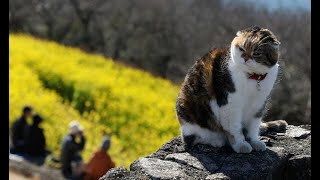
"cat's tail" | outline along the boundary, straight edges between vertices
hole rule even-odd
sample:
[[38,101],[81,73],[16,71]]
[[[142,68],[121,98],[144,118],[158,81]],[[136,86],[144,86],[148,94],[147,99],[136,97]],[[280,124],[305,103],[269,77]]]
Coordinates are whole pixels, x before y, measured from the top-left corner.
[[267,133],[268,132],[274,132],[283,133],[285,132],[288,125],[286,121],[284,120],[274,120],[276,121],[271,121],[263,123],[261,123],[260,130],[260,135],[263,135]]

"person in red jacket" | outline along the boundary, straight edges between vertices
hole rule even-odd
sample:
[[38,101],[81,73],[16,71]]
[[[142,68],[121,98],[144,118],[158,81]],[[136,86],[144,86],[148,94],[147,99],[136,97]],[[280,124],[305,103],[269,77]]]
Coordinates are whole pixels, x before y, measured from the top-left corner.
[[102,144],[99,150],[95,152],[90,160],[86,166],[85,171],[85,175],[84,180],[97,180],[102,176],[110,169],[114,167],[115,167],[115,163],[113,162],[111,158],[107,152],[110,147],[110,140],[109,136],[104,136]]

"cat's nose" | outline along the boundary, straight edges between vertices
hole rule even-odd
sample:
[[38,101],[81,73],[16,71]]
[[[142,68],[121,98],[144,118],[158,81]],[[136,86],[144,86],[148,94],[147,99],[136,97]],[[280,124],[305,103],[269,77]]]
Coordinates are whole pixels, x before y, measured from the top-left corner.
[[245,63],[250,60],[250,57],[249,56],[245,56],[244,58],[243,56]]
[[242,57],[246,63],[250,58],[250,55],[244,53],[243,55],[242,53]]

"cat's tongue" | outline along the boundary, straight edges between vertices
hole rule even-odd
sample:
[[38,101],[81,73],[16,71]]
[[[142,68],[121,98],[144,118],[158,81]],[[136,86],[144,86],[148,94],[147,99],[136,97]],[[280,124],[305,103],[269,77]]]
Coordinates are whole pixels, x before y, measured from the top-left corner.
[[264,74],[262,74],[250,73],[252,74],[248,73],[249,77],[248,75],[248,79],[252,79],[261,81],[262,80],[265,78],[268,73]]

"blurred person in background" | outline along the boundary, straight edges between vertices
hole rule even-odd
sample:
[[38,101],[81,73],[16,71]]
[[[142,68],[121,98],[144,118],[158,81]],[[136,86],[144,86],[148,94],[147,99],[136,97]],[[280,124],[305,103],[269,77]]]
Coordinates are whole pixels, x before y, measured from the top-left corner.
[[110,146],[110,137],[107,135],[105,135],[103,139],[102,143],[100,147],[93,155],[88,163],[85,168],[85,173],[84,180],[97,180],[102,176],[110,169],[115,167],[115,163],[112,160],[107,151],[109,150]]
[[40,115],[36,114],[33,117],[33,124],[26,129],[25,134],[25,152],[28,154],[30,161],[35,163],[41,166],[44,162],[45,158],[49,153],[50,152],[45,149],[46,147],[46,140],[43,131],[44,130],[38,126],[43,122],[43,119]]
[[20,118],[16,119],[12,126],[11,133],[12,146],[10,149],[10,153],[15,154],[21,154],[25,153],[25,132],[28,127],[27,119],[32,117],[32,107],[28,106],[24,106],[22,114]]
[[71,121],[69,124],[69,132],[63,140],[62,145],[60,157],[61,167],[62,173],[65,178],[75,180],[83,179],[83,165],[82,158],[80,154],[80,152],[84,149],[86,140],[83,133],[83,129],[79,122],[75,121]]

